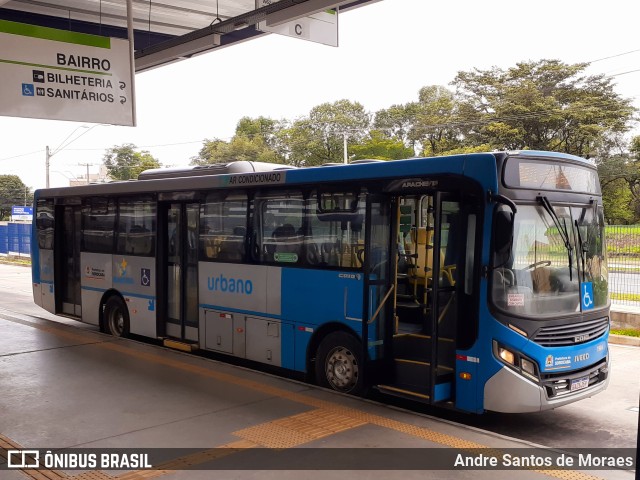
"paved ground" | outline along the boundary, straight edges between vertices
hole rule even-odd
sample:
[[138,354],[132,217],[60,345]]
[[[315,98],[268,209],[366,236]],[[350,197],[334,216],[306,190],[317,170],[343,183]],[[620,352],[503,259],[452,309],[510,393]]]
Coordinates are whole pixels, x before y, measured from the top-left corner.
[[[450,447],[466,449],[482,446],[499,449],[528,447],[533,442],[555,447],[604,447],[631,448],[636,447],[638,414],[628,409],[638,405],[640,348],[612,346],[614,366],[610,388],[599,396],[550,412],[531,415],[500,415],[448,417],[443,411],[429,411],[440,418],[404,411],[323,390],[308,385],[129,340],[116,339],[96,332],[94,328],[48,314],[32,304],[28,268],[0,266],[0,435],[0,445],[49,448],[176,447],[207,449],[204,453],[172,455],[199,468],[225,461],[250,467],[259,458],[248,454],[255,451],[276,461],[293,452],[295,457],[286,459],[290,468],[321,460],[327,469],[356,454],[354,447],[367,449],[393,447],[400,450],[379,450],[375,458],[409,464],[411,448],[428,447],[426,455],[439,456],[437,448]],[[551,471],[378,471],[280,471],[263,469],[256,471],[174,471],[167,468],[153,471],[111,472],[47,471],[48,478],[75,478],[79,480],[105,480],[115,477],[128,480],[166,476],[177,479],[210,478],[274,479],[303,477],[314,478],[426,478],[555,478],[585,480],[592,478],[632,479],[633,473],[610,470],[602,472]],[[39,478],[34,472],[0,471],[0,479]],[[442,419],[462,420],[478,429]],[[223,451],[228,457],[213,459]]]

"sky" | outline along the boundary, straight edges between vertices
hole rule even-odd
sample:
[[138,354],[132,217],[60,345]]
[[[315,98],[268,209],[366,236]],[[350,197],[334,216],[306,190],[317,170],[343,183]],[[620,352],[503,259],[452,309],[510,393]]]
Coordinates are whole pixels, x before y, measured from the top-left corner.
[[586,73],[614,76],[615,90],[640,108],[640,70],[640,50],[637,20],[640,16],[640,3],[633,0],[584,1],[566,0],[541,0],[526,2],[498,0],[384,0],[346,13],[339,16],[339,48],[331,47],[272,34],[136,75],[137,127],[95,125],[77,122],[0,117],[0,174],[16,174],[32,189],[45,187],[45,148],[55,149],[68,138],[74,141],[51,157],[50,186],[67,186],[71,178],[85,174],[87,162],[91,173],[97,173],[106,149],[130,142],[149,152],[165,166],[186,166],[201,147],[204,139],[231,139],[239,118],[263,116],[292,120],[306,115],[314,106],[343,99],[360,102],[369,112],[417,100],[418,89],[426,85],[448,85],[458,72],[474,69],[508,68],[520,61],[558,59],[567,63],[593,62]]

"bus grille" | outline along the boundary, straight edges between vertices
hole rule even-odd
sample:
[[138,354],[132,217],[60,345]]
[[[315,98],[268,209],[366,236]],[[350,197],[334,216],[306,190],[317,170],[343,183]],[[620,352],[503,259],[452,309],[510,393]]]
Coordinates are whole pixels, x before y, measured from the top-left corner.
[[590,341],[603,335],[607,329],[610,320],[607,317],[579,323],[575,323],[556,326],[542,327],[532,340],[543,346],[564,346],[580,344]]
[[[571,394],[571,379],[588,378],[586,388],[592,387],[606,380],[608,373],[608,368],[605,360],[603,360],[596,365],[570,374],[565,373],[543,374],[541,377],[543,386],[549,399]],[[580,391],[579,389],[576,393]]]

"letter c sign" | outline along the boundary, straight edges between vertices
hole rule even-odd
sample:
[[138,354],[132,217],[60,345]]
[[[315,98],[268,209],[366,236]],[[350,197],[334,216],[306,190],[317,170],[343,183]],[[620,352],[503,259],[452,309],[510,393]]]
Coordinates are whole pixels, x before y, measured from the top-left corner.
[[301,36],[303,32],[302,29],[302,25],[300,24],[296,24],[294,28],[296,35]]

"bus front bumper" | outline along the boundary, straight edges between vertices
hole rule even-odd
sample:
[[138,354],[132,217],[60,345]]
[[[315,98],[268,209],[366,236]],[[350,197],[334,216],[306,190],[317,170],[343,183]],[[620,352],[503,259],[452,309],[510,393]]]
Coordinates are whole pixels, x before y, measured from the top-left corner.
[[556,408],[598,394],[606,389],[609,381],[608,368],[608,362],[605,361],[586,372],[580,373],[582,379],[592,377],[589,386],[573,392],[569,391],[572,378],[578,375],[569,375],[563,378],[544,379],[541,385],[524,377],[508,367],[504,366],[492,377],[485,383],[484,396],[484,409],[492,411],[507,413],[521,413],[542,411]]

